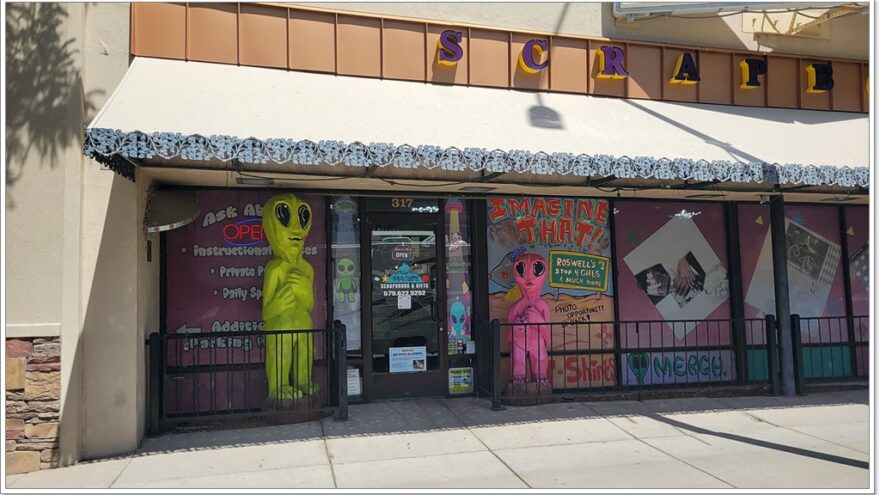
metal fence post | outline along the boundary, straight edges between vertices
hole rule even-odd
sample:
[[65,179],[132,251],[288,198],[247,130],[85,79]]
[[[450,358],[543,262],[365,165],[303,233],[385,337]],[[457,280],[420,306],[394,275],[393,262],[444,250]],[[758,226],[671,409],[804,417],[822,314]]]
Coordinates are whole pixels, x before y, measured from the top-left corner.
[[791,331],[794,373],[795,389],[796,395],[804,395],[803,380],[804,371],[803,362],[802,345],[800,331],[800,316],[794,313],[791,317]]
[[492,410],[497,411],[505,409],[501,404],[500,393],[500,355],[501,351],[500,346],[500,334],[501,328],[499,319],[492,319],[490,325],[491,338],[492,376]]
[[148,336],[149,356],[149,402],[148,435],[152,437],[160,435],[161,431],[161,382],[163,370],[162,355],[162,346],[159,332],[153,332]]
[[779,357],[776,320],[775,315],[765,315],[765,325],[768,359],[768,376],[770,383],[772,395],[780,395],[781,391],[779,371]]
[[336,359],[338,382],[338,389],[337,410],[333,420],[340,421],[348,421],[348,401],[347,378],[347,363],[346,326],[338,320],[333,323],[333,328],[335,347],[334,352]]

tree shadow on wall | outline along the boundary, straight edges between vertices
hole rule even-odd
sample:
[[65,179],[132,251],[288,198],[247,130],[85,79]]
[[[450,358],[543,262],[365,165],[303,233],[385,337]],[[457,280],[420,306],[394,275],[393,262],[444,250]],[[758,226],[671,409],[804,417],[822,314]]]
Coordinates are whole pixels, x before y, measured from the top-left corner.
[[59,157],[67,147],[75,144],[80,145],[86,117],[96,110],[92,96],[103,94],[103,90],[94,90],[85,95],[77,59],[79,52],[74,46],[76,38],[62,39],[64,21],[68,14],[66,5],[53,3],[7,3],[6,8],[6,175],[6,205],[10,210],[16,206],[11,190],[21,178],[27,163],[54,168],[59,165]]

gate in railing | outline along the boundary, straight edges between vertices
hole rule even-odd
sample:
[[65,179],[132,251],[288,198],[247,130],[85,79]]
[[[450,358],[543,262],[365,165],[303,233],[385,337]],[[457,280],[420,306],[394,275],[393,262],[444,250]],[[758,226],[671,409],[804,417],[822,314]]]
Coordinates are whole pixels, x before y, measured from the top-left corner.
[[791,323],[794,347],[796,388],[801,391],[800,383],[815,383],[867,379],[869,371],[869,316],[813,317],[802,317],[792,314]]
[[775,330],[773,318],[760,319],[665,320],[546,323],[503,323],[494,319],[489,327],[495,341],[493,356],[493,403],[500,403],[499,396],[522,397],[554,393],[592,392],[750,384],[764,385],[777,375],[767,370],[778,370],[777,354],[767,350],[776,346],[775,334],[768,334],[768,328]]
[[[329,329],[286,330],[265,330],[186,334],[168,334],[152,333],[148,340],[150,353],[149,396],[149,434],[155,435],[170,427],[185,423],[270,417],[277,421],[294,421],[312,417],[326,411],[335,411],[336,419],[347,419],[345,326],[336,321]],[[273,375],[273,386],[270,394],[269,374]]]

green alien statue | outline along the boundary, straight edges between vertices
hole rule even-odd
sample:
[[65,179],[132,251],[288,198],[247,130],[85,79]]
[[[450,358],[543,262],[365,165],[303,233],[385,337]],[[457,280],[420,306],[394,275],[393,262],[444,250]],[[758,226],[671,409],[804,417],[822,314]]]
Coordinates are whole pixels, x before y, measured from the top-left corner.
[[[312,213],[310,207],[293,194],[285,193],[273,197],[264,205],[262,215],[263,229],[275,256],[266,266],[264,277],[262,307],[262,315],[265,330],[286,330],[311,329],[313,324],[311,313],[314,306],[314,272],[312,267],[303,257],[304,244],[312,223]],[[266,368],[269,396],[274,399],[292,399],[316,393],[319,387],[312,382],[313,336],[309,333],[272,335],[266,337]],[[292,364],[294,368],[294,383],[289,383]]]
[[351,258],[342,258],[336,262],[336,271],[337,277],[335,285],[335,289],[338,302],[345,302],[347,300],[351,303],[355,302],[358,291],[357,286],[357,282],[355,274],[356,270],[355,261]]

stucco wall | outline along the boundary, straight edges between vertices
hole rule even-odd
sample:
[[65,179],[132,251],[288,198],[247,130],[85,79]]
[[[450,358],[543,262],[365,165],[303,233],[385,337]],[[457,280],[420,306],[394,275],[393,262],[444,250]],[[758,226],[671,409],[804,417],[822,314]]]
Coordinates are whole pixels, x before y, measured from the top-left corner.
[[[159,331],[160,257],[160,234],[149,234],[142,228],[143,217],[150,190],[154,183],[148,174],[139,169],[136,177],[138,189],[137,210],[138,217],[137,268],[138,287],[137,300],[137,340],[138,346],[136,370],[138,369],[136,390],[137,394],[136,399],[138,411],[144,413],[138,414],[137,433],[138,438],[143,437],[146,429],[147,394],[148,384],[148,348],[142,344],[151,332]],[[149,261],[147,254],[147,240],[151,241]]]
[[[83,158],[83,178],[81,272],[82,343],[84,407],[82,458],[94,458],[136,449],[140,439],[139,428],[143,411],[142,391],[138,390],[144,371],[138,365],[144,344],[138,324],[138,242],[141,225],[138,185],[102,168],[96,162]],[[129,5],[121,3],[84,5],[83,35],[84,43],[84,90],[95,106],[86,109],[83,121],[86,125],[109,97],[126,71],[129,60]]]
[[[7,286],[5,319],[7,336],[33,334],[60,335],[62,311],[62,265],[64,210],[65,165],[80,162],[78,133],[81,109],[78,73],[69,67],[79,66],[78,45],[64,46],[66,41],[75,37],[77,18],[58,5],[6,4],[7,40],[6,80],[7,116],[5,145],[7,152],[5,194],[7,251],[4,266]],[[53,66],[33,63],[36,58],[49,59],[70,63],[55,70]]]
[[869,55],[869,15],[854,15],[830,21],[830,40],[742,33],[742,15],[701,19],[662,18],[617,24],[612,14],[612,2],[570,3],[303,3],[299,4],[330,9],[401,16],[452,22],[458,22],[505,28],[588,36],[599,36],[611,38],[662,42],[734,49],[760,50],[833,57],[867,59]]
[[138,273],[146,272],[145,282],[157,279],[157,262],[144,269],[141,195],[141,186],[124,179],[82,155],[82,131],[112,93],[129,65],[129,3],[69,4],[6,4],[7,26],[15,26],[7,50],[7,173],[7,192],[6,335],[35,336],[53,333],[61,337],[61,412],[58,432],[62,464],[129,451],[138,446],[144,426],[144,329],[155,325],[159,291],[140,290]]

